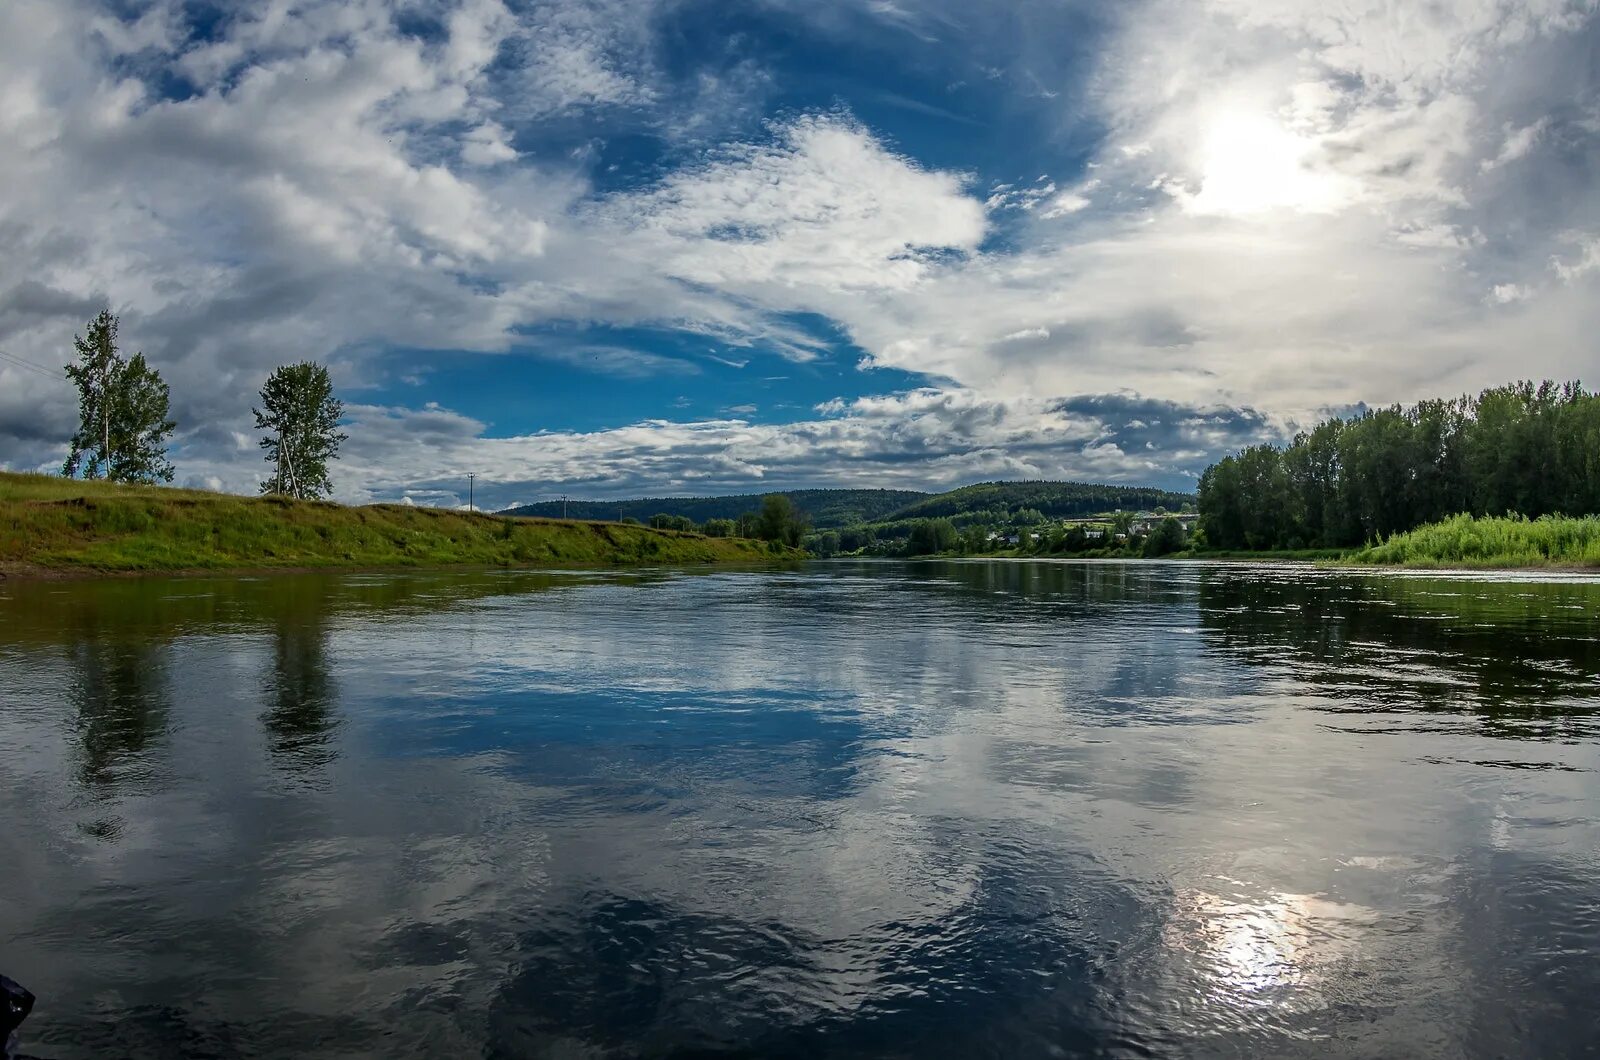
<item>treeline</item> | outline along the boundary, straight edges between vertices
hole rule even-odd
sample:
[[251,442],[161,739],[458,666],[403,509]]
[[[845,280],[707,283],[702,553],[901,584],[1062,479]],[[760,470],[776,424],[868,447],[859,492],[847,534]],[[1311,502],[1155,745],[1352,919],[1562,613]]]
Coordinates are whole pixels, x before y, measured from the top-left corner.
[[[83,336],[74,336],[75,361],[64,368],[79,394],[79,427],[71,438],[62,476],[131,484],[171,482],[175,473],[167,454],[167,444],[177,425],[170,417],[170,388],[140,352],[125,358],[118,345],[120,319],[104,310],[88,323]],[[275,368],[261,389],[262,409],[252,409],[256,428],[265,432],[259,443],[274,471],[260,483],[260,492],[314,500],[332,492],[327,468],[346,436],[337,429],[343,404],[333,396],[328,369],[310,361]]]
[[1029,508],[997,521],[963,521],[964,517],[908,520],[814,532],[805,538],[805,549],[819,556],[851,555],[888,557],[1022,555],[1028,556],[1133,557],[1169,555],[1191,547],[1192,505],[1176,516],[1161,508],[1149,513],[1118,511],[1078,520],[1052,520]]
[[1486,390],[1479,394],[1370,411],[1355,419],[1328,419],[1281,448],[1267,445],[1248,448],[1207,468],[1199,484],[1200,531],[1208,548],[1257,550],[1355,547],[1458,514],[1539,516],[1558,513],[1575,516],[1600,512],[1600,398],[1575,383],[1523,382]]
[[[963,526],[976,522],[994,526],[1032,515],[1035,522],[1051,518],[1080,517],[1118,509],[1145,510],[1162,507],[1175,511],[1195,501],[1192,495],[1151,488],[1053,481],[985,482],[936,494],[899,490],[863,489],[822,489],[783,491],[799,514],[818,530],[858,531],[868,526],[890,536],[906,537],[913,525],[927,518],[948,517]],[[632,518],[642,522],[665,516],[678,516],[700,525],[718,519],[736,519],[764,503],[761,495],[643,498],[612,501],[550,500],[509,509],[501,514],[609,520]]]
[[[722,520],[737,521],[743,516],[761,509],[769,493],[711,497],[662,497],[599,501],[577,499],[544,501],[518,506],[499,513],[508,515],[617,521],[631,519],[643,523],[664,517],[679,517],[698,527]],[[838,527],[881,519],[913,502],[923,499],[930,495],[912,491],[869,489],[815,489],[784,491],[797,515],[817,527]]]
[[1074,517],[1123,509],[1148,510],[1160,507],[1176,511],[1195,500],[1192,495],[1157,488],[1040,480],[980,483],[948,491],[903,507],[888,518],[898,520],[967,516],[989,521],[1006,517],[1007,513],[1035,512],[1040,519]]
[[[649,518],[648,525],[655,529],[700,533],[712,538],[748,538],[797,548],[801,547],[810,525],[806,517],[785,494],[770,494],[761,498],[759,509],[742,512],[735,518],[710,517],[702,525],[687,516],[669,513],[659,513]],[[641,520],[625,515],[620,521],[625,524],[641,524]],[[524,509],[513,509],[509,514],[523,514]]]

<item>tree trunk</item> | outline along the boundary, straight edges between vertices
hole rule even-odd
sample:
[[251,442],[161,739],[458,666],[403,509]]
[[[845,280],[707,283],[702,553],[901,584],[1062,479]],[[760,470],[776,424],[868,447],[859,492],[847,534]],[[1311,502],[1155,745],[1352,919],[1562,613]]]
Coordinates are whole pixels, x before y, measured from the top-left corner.
[[110,368],[108,360],[102,372],[102,387],[101,398],[102,404],[103,438],[100,456],[103,464],[103,473],[106,480],[110,479],[109,419],[110,405]]
[[292,445],[287,444],[288,438],[280,440],[280,453],[288,453],[287,459],[290,483],[290,495],[296,498],[300,497],[298,481],[292,455]]

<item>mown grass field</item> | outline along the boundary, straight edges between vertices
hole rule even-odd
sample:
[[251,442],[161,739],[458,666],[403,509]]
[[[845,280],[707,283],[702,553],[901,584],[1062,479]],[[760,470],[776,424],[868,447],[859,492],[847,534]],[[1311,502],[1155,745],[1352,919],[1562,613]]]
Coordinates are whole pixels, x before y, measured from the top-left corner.
[[762,562],[799,555],[791,549],[776,553],[764,542],[717,538],[615,523],[503,517],[396,505],[349,506],[266,497],[247,497],[162,487],[113,485],[41,475],[0,473],[0,573],[81,572],[162,572],[230,570],[468,566],[624,566]]
[[1378,545],[1352,551],[1342,559],[1342,563],[1426,567],[1508,568],[1531,567],[1600,567],[1600,517],[1545,516],[1532,520],[1517,516],[1477,517],[1463,514],[1391,537]]

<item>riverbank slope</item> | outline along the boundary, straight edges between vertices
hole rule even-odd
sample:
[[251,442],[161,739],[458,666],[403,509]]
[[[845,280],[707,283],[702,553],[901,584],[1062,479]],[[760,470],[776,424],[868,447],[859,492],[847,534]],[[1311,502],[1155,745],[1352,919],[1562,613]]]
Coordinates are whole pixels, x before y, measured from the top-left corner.
[[1157,557],[1145,556],[1139,547],[1053,553],[1012,548],[980,553],[939,552],[938,558],[1013,558],[1203,560],[1265,562],[1300,562],[1360,566],[1389,566],[1423,569],[1581,570],[1600,569],[1600,516],[1544,516],[1534,519],[1513,515],[1494,517],[1463,514],[1413,529],[1364,547],[1283,550],[1218,550],[1192,547]]
[[775,554],[766,543],[595,521],[508,517],[388,504],[353,507],[333,503],[242,496],[150,486],[129,486],[0,471],[0,574],[25,577],[62,573],[159,573],[193,571],[471,566],[533,566],[594,567],[761,562],[800,555],[792,549]]
[[1521,516],[1479,517],[1463,514],[1389,537],[1380,544],[1350,551],[1340,562],[1362,565],[1391,565],[1426,568],[1600,568],[1600,517],[1543,516],[1534,520]]

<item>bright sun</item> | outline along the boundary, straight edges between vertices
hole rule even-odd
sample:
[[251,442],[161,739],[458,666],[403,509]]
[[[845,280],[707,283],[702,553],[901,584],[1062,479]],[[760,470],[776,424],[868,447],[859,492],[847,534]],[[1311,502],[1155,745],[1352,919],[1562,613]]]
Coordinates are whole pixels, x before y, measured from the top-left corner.
[[1351,188],[1346,177],[1312,168],[1309,163],[1315,144],[1269,118],[1239,114],[1225,114],[1212,123],[1202,144],[1199,161],[1201,184],[1199,192],[1188,199],[1185,205],[1191,212],[1213,214],[1247,214],[1279,209],[1329,213],[1350,199]]

